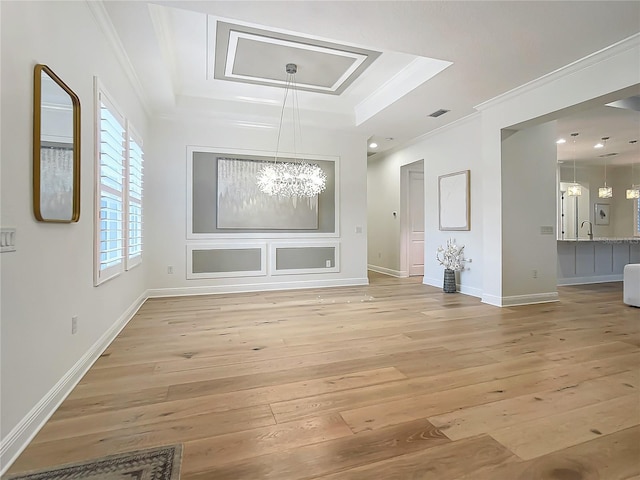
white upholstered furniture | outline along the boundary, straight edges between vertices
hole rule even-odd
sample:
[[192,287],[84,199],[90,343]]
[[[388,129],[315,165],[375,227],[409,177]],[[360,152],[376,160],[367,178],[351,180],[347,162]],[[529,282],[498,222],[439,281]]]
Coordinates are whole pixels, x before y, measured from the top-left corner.
[[637,307],[640,307],[640,264],[628,264],[624,267],[623,280],[623,300],[625,304]]

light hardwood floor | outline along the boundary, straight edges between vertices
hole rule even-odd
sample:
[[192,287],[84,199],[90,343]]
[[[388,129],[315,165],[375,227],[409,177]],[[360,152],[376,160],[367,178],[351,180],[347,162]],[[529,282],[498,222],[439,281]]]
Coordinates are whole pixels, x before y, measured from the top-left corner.
[[119,452],[177,443],[184,444],[182,480],[342,479],[605,480],[640,479],[640,310],[622,304],[621,283],[560,288],[560,303],[498,309],[481,303],[478,299],[422,285],[419,279],[398,279],[370,273],[371,286],[361,287],[155,299],[147,301],[11,468],[10,473],[88,459]]

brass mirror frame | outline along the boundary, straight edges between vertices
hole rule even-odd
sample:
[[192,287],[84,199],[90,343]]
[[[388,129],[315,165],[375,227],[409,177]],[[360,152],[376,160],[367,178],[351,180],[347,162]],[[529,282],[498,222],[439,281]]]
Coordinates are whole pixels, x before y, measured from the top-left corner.
[[[65,223],[78,222],[80,215],[80,102],[79,97],[45,64],[36,64],[34,70],[34,92],[33,115],[33,192],[34,214],[37,220],[42,222]],[[41,210],[41,130],[42,72],[44,72],[71,97],[73,111],[73,171],[72,214],[70,219],[43,218]]]

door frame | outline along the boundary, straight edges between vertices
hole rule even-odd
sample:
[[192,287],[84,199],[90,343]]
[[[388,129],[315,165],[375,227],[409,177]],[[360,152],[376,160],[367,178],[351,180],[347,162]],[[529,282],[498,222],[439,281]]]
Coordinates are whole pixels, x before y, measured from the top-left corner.
[[[411,240],[409,232],[409,172],[413,172],[424,173],[424,159],[421,159],[401,166],[400,179],[400,267],[401,277],[409,277],[409,259],[410,251],[409,244]],[[426,205],[424,209],[426,215]]]

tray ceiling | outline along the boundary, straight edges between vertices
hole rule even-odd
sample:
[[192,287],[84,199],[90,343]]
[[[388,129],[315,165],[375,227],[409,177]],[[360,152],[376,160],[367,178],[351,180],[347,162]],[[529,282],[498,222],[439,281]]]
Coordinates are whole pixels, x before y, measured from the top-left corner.
[[209,60],[213,67],[213,78],[269,86],[284,86],[286,82],[285,64],[290,63],[298,64],[296,82],[298,89],[329,94],[340,94],[364,72],[381,53],[376,51],[340,44],[327,42],[219,21],[210,18],[210,31],[215,31],[215,41],[209,42]]

